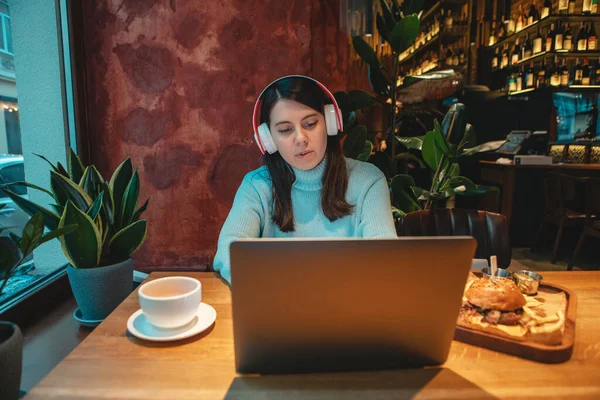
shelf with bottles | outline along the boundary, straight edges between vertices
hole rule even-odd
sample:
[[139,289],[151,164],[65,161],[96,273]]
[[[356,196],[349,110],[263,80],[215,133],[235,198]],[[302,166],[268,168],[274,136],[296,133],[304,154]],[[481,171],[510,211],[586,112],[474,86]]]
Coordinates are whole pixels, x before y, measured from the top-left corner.
[[593,59],[600,57],[600,51],[590,52],[571,52],[561,51],[547,52],[543,52],[527,58],[522,59],[517,62],[513,64],[509,64],[503,67],[492,68],[492,71],[506,70],[523,65],[525,65],[529,62],[537,62],[554,57],[562,59],[588,58]]
[[[425,21],[421,17],[421,29],[413,45],[409,47],[406,51],[399,55],[399,61],[403,61],[410,58],[412,54],[428,46],[435,41],[440,41],[445,44],[468,34],[468,7],[462,7],[468,5],[468,1],[462,0],[455,3],[461,7],[454,9],[454,14],[452,8],[443,8],[435,13],[433,20]],[[449,0],[444,0],[442,5],[446,5]]]
[[414,44],[410,47],[398,57],[400,64],[416,58],[427,50],[437,49],[434,45],[446,45],[453,44],[465,38],[468,34],[468,25],[437,26],[434,25],[421,31]]
[[504,20],[504,16],[502,16],[501,21],[492,22],[492,29],[489,36],[488,47],[492,49],[513,41],[527,34],[535,33],[536,30],[547,27],[560,21],[571,24],[596,22],[600,22],[600,9],[598,6],[598,0],[559,0],[558,8],[554,10],[551,0],[544,0],[538,8],[535,5],[536,0],[533,0],[527,12],[520,7],[516,17],[512,17],[508,20]]
[[553,87],[529,88],[523,89],[519,91],[509,92],[506,93],[509,97],[518,96],[546,91],[554,93],[555,92],[571,92],[578,93],[588,91],[586,90],[597,92],[600,88],[600,84],[596,85],[591,85],[587,86],[579,85],[559,86]]
[[413,58],[412,62],[405,61],[399,64],[404,75],[420,75],[431,71],[436,68],[442,69],[457,68],[466,68],[467,60],[466,45],[467,41],[465,37],[463,40],[447,46],[440,46],[439,51],[437,48],[424,53],[418,58]]
[[440,0],[434,4],[421,15],[420,20],[422,22],[426,21],[432,16],[436,15],[441,6],[442,6],[456,10],[458,8],[468,4],[470,0]]
[[463,56],[451,55],[445,58],[439,59],[436,54],[432,54],[419,63],[412,66],[403,68],[400,76],[419,76],[428,73],[443,70],[447,70],[451,69],[462,72],[467,68],[466,58],[462,52]]
[[540,90],[563,91],[576,91],[593,90],[597,91],[600,87],[600,56],[595,60],[591,60],[587,58],[577,58],[576,62],[571,67],[564,58],[560,63],[558,57],[555,57],[553,64],[547,65],[544,63],[537,67],[531,61],[528,67],[523,66],[517,67],[513,67],[506,80],[505,86],[501,91],[506,91],[508,95],[513,96]]
[[[518,65],[532,61],[538,61],[550,57],[558,56],[562,58],[591,57],[596,57],[599,49],[598,43],[598,39],[594,22],[587,23],[582,23],[579,30],[572,30],[570,24],[563,25],[560,21],[555,24],[551,24],[547,32],[543,34],[540,28],[532,41],[528,33],[524,38],[517,39],[510,50],[508,44],[505,44],[502,49],[496,48],[492,56],[491,63],[492,71],[503,69],[507,67]],[[573,32],[578,32],[574,36]]]

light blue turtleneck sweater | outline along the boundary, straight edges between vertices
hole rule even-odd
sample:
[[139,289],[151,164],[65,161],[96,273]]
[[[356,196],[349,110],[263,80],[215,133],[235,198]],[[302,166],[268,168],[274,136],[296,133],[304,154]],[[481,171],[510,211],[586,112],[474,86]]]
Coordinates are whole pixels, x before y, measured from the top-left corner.
[[352,214],[332,222],[324,215],[320,205],[321,197],[322,181],[326,160],[311,170],[305,171],[293,168],[296,177],[291,194],[295,226],[294,232],[283,233],[273,220],[273,204],[270,175],[265,166],[246,174],[236,194],[232,208],[221,230],[214,262],[214,269],[226,280],[231,283],[230,258],[229,249],[232,242],[239,238],[294,237],[338,237],[390,238],[397,237],[391,211],[389,188],[384,175],[378,168],[371,164],[350,159],[346,159],[349,176],[349,182],[346,194],[347,203],[355,206]]

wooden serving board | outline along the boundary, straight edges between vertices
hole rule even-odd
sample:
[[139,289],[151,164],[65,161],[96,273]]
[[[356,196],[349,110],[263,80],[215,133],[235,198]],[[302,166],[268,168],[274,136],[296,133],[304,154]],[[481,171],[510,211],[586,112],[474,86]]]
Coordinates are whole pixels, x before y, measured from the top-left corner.
[[[575,326],[577,302],[577,298],[575,294],[567,288],[542,281],[538,289],[538,293],[546,292],[551,293],[564,292],[566,296],[567,302],[565,316],[565,327],[561,345],[546,345],[529,341],[520,341],[503,337],[457,325],[454,338],[455,340],[477,346],[531,360],[544,363],[561,363],[570,359],[573,349],[575,333]],[[481,278],[481,273],[474,273]]]

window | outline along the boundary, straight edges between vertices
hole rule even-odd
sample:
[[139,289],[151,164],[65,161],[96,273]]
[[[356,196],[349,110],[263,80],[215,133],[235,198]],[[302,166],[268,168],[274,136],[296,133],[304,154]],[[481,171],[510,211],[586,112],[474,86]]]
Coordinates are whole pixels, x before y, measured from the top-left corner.
[[1,26],[0,33],[0,51],[8,54],[13,56],[13,51],[12,34],[10,20],[9,9],[8,2],[0,0],[0,22]]
[[[0,0],[0,111],[0,157],[0,182],[4,183],[24,180],[49,190],[50,168],[46,162],[33,154],[40,154],[52,161],[66,165],[67,146],[77,149],[66,121],[73,121],[71,102],[72,96],[70,57],[62,55],[71,53],[63,33],[68,31],[64,0],[58,2],[42,0],[12,1]],[[58,240],[53,240],[39,247],[15,276],[11,277],[0,296],[0,312],[19,302],[22,298],[51,280],[64,273],[66,262]],[[0,226],[7,228],[0,235],[12,233],[20,235],[29,218],[10,198],[0,191]],[[51,198],[42,192],[22,186],[13,186],[12,190],[20,196],[51,209]]]

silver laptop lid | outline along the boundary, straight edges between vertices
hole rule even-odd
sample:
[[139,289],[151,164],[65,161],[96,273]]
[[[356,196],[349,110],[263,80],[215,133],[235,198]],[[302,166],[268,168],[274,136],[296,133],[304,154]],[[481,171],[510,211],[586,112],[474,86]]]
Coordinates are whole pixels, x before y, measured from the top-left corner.
[[232,298],[236,367],[239,373],[277,373],[358,370],[438,365],[446,360],[453,336],[464,287],[476,246],[474,238],[457,236],[386,239],[244,239],[231,244]]

